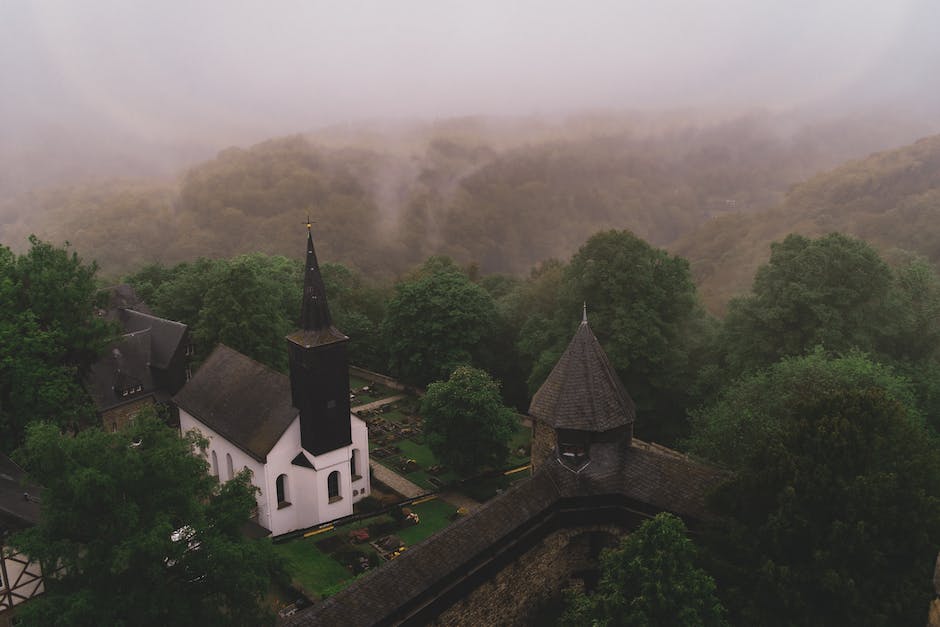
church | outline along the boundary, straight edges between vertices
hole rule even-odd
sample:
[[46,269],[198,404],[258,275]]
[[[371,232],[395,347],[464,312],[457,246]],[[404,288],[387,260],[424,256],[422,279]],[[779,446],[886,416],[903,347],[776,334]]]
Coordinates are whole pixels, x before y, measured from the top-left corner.
[[333,325],[309,222],[300,328],[286,337],[289,360],[289,377],[227,347],[219,344],[192,378],[173,399],[178,407],[181,433],[194,429],[208,439],[209,470],[222,481],[229,480],[245,467],[252,471],[252,483],[258,487],[256,522],[276,536],[353,514],[353,504],[370,493],[368,433],[366,424],[351,413],[347,350],[348,338]]

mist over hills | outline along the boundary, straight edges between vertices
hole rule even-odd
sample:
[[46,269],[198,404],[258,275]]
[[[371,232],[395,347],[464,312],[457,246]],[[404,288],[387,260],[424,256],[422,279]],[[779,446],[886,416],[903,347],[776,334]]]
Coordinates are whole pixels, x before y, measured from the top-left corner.
[[931,136],[899,149],[876,153],[865,158],[848,162],[832,170],[821,173],[794,187],[780,205],[769,210],[748,214],[739,213],[714,219],[685,235],[669,248],[689,259],[703,300],[712,310],[720,312],[731,297],[748,289],[758,266],[770,257],[770,242],[782,240],[789,232],[815,237],[835,230],[870,241],[889,259],[909,251],[922,255],[935,264],[940,263],[940,136]]
[[[523,274],[543,259],[568,257],[596,230],[625,227],[658,246],[667,246],[691,257],[710,307],[716,308],[753,275],[754,259],[766,257],[768,242],[787,233],[770,230],[772,224],[800,226],[802,218],[748,218],[776,207],[771,215],[800,215],[808,208],[843,202],[837,210],[819,211],[815,229],[836,230],[857,194],[841,182],[840,192],[824,192],[841,180],[844,167],[786,193],[792,186],[842,161],[911,140],[927,128],[926,122],[882,115],[823,118],[758,112],[724,119],[689,113],[657,114],[601,112],[579,116],[506,118],[468,117],[421,123],[378,123],[328,127],[317,133],[272,139],[247,148],[228,148],[177,176],[87,180],[78,184],[42,188],[0,198],[0,242],[21,249],[29,232],[58,243],[68,240],[85,257],[97,259],[106,275],[120,275],[150,261],[173,263],[203,256],[224,257],[255,251],[297,256],[292,236],[309,211],[314,219],[323,258],[342,262],[379,279],[391,278],[433,254],[447,254],[484,272]],[[892,188],[878,182],[877,212],[915,183],[897,174],[898,167],[878,162],[872,177],[893,166]]]

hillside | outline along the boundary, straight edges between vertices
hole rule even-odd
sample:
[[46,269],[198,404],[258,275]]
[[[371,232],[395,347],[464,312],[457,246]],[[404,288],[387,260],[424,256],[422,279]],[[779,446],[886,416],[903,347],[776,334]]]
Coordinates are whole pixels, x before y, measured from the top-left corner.
[[[569,257],[591,234],[606,228],[629,229],[657,246],[668,245],[703,226],[704,242],[687,237],[682,243],[699,256],[701,277],[708,280],[725,249],[735,249],[733,230],[710,235],[715,217],[718,225],[753,224],[743,217],[781,204],[790,186],[851,156],[867,153],[909,133],[906,126],[860,118],[816,122],[766,114],[754,114],[717,121],[679,115],[597,114],[559,120],[464,118],[424,124],[326,129],[316,135],[279,137],[247,148],[230,147],[172,179],[106,180],[44,189],[0,199],[0,242],[21,250],[30,232],[57,243],[68,241],[86,258],[96,258],[107,276],[129,272],[152,260],[172,264],[200,257],[228,257],[253,251],[296,256],[290,235],[311,214],[322,255],[380,279],[392,278],[433,254],[446,254],[486,272],[523,274],[543,259]],[[734,268],[746,282],[754,265]],[[764,239],[751,237],[758,247],[751,254],[759,256]],[[729,270],[716,273],[724,281]]]
[[783,203],[771,210],[714,219],[686,235],[669,247],[672,251],[689,259],[702,297],[712,311],[721,312],[731,297],[748,289],[758,266],[769,258],[771,242],[781,240],[790,232],[813,236],[838,231],[869,240],[890,259],[897,248],[923,254],[934,263],[940,263],[940,136],[932,136],[900,149],[873,154],[816,176],[790,190]]

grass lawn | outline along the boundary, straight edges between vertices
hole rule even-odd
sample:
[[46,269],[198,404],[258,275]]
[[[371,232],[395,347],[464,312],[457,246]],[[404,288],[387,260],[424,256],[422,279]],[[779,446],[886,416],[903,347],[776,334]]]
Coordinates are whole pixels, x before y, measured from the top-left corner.
[[275,552],[284,558],[286,568],[293,580],[309,593],[320,596],[329,591],[334,591],[335,586],[340,582],[353,579],[353,574],[333,558],[317,549],[314,543],[323,538],[323,534],[309,538],[302,538],[279,544],[274,545]]
[[452,522],[451,518],[456,511],[457,507],[439,498],[410,507],[419,516],[420,524],[403,528],[395,533],[410,547],[444,528]]

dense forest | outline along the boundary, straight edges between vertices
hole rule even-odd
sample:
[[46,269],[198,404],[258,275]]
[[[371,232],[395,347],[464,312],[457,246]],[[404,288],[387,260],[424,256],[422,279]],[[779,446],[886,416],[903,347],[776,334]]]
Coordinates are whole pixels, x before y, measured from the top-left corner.
[[[33,190],[0,199],[0,241],[21,251],[30,233],[57,244],[67,241],[100,264],[103,275],[115,278],[150,262],[172,263],[255,252],[296,257],[290,236],[309,213],[315,223],[321,255],[381,281],[391,280],[431,255],[446,254],[462,264],[475,264],[483,272],[523,276],[544,259],[568,257],[593,233],[606,228],[628,229],[655,245],[664,246],[691,259],[708,308],[719,311],[730,295],[743,289],[760,259],[765,261],[769,242],[799,228],[798,222],[758,243],[736,221],[766,227],[767,219],[748,220],[748,216],[775,208],[790,216],[788,189],[820,170],[913,136],[910,128],[873,119],[797,120],[762,113],[717,121],[635,115],[576,117],[565,121],[457,119],[406,130],[328,129],[313,135],[273,139],[248,148],[231,148],[171,179],[112,180]],[[832,217],[824,229],[853,231]],[[747,258],[724,264],[740,250]],[[837,215],[806,199],[822,214]]]

